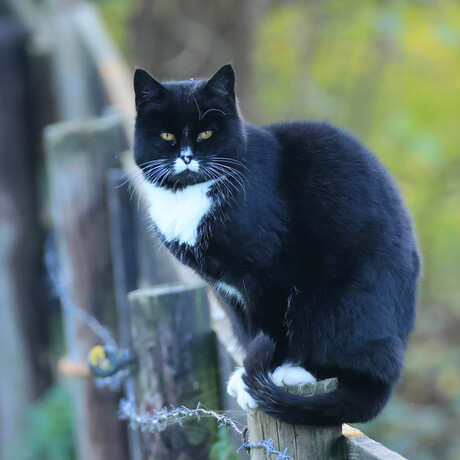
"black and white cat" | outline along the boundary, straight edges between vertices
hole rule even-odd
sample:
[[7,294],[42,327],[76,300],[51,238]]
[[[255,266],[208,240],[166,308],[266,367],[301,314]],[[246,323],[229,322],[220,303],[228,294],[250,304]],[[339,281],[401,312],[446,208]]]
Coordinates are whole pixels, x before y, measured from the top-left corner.
[[[191,267],[225,297],[236,337],[247,352],[243,369],[237,370],[229,382],[229,389],[243,408],[259,407],[265,412],[287,422],[297,424],[329,424],[366,421],[374,417],[382,410],[400,376],[407,339],[414,325],[420,259],[410,217],[388,172],[366,148],[351,136],[325,123],[304,122],[282,123],[259,127],[244,123],[235,98],[233,68],[227,64],[209,80],[158,82],[145,71],[137,69],[134,80],[137,112],[134,153],[143,178],[141,191],[147,199],[150,215],[162,241],[180,261]],[[340,386],[332,393],[306,398],[286,393],[280,386],[303,383],[338,376]]]

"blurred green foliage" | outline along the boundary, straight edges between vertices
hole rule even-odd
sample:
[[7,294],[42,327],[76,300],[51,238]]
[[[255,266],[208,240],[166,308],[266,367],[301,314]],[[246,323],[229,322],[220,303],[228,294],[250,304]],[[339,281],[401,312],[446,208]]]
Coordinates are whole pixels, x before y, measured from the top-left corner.
[[[382,415],[374,422],[362,428],[366,433],[409,458],[459,460],[460,453],[460,254],[460,3],[456,0],[370,0],[366,2],[333,0],[277,2],[266,0],[264,11],[254,17],[253,41],[248,48],[254,66],[251,77],[255,104],[250,116],[260,123],[303,118],[327,120],[355,134],[373,150],[394,175],[414,217],[424,259],[424,272],[417,327],[408,350],[404,375],[394,397]],[[120,0],[97,0],[112,32],[129,59],[131,32],[127,32],[131,16],[138,13],[140,0],[131,3]]]
[[89,0],[93,3],[97,5],[104,19],[112,38],[123,53],[129,53],[130,37],[130,30],[129,19],[135,9],[139,8],[140,0]]
[[239,456],[235,452],[234,446],[230,443],[228,429],[224,427],[220,427],[218,431],[218,440],[212,447],[210,454],[210,460],[238,460]]
[[272,9],[259,29],[253,55],[256,64],[255,87],[263,121],[298,118],[326,119],[356,134],[378,155],[394,174],[415,217],[425,260],[424,301],[444,301],[453,307],[459,294],[460,218],[460,138],[458,130],[460,87],[457,80],[460,73],[460,3],[451,1],[438,2],[432,5],[420,2],[391,2],[371,1],[363,3],[329,1],[314,5],[285,4]]
[[75,460],[74,443],[72,431],[72,415],[70,395],[66,386],[62,380],[52,386],[42,397],[25,411],[25,416],[27,420],[27,427],[20,442],[13,446],[10,458],[17,460]]

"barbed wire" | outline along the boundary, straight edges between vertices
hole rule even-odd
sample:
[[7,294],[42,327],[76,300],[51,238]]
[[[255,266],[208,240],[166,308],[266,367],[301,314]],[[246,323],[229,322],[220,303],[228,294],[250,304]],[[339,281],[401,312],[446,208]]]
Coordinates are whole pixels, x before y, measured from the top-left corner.
[[255,444],[250,443],[246,441],[242,445],[237,451],[238,452],[243,449],[249,450],[252,449],[264,449],[267,454],[273,455],[277,455],[279,460],[292,460],[290,456],[287,455],[287,448],[285,448],[283,452],[278,451],[274,446],[274,442],[272,438],[268,440],[262,440]]
[[242,431],[238,428],[234,419],[226,414],[229,413],[220,414],[212,410],[204,409],[199,402],[195,409],[191,409],[184,406],[165,408],[159,411],[155,410],[151,413],[141,415],[136,412],[136,405],[129,401],[125,400],[121,400],[118,414],[121,419],[126,420],[135,427],[140,427],[143,431],[147,430],[152,432],[165,430],[170,425],[176,423],[182,425],[183,420],[187,418],[193,418],[199,420],[202,418],[212,418],[216,419],[219,427],[225,426],[232,429],[236,432],[241,435]]
[[55,241],[55,235],[51,232],[48,236],[45,242],[45,265],[55,294],[60,300],[62,310],[66,313],[71,314],[84,324],[86,324],[105,345],[117,348],[117,345],[109,330],[101,324],[96,318],[74,304],[67,289],[65,289],[60,278],[60,271],[58,265],[58,258],[56,254]]
[[[191,409],[184,406],[176,407],[164,408],[158,411],[155,410],[148,414],[139,415],[136,411],[136,405],[129,401],[125,400],[121,400],[118,415],[120,419],[128,421],[132,428],[139,428],[143,431],[155,432],[158,431],[164,431],[169,425],[177,423],[181,425],[184,420],[190,418],[195,419],[198,421],[202,418],[215,418],[219,427],[225,427],[230,428],[243,437],[243,431],[238,428],[234,419],[227,414],[229,413],[220,414],[211,410],[202,408],[200,402],[195,409]],[[274,441],[270,439],[260,441],[254,444],[247,441],[244,442],[237,451],[253,449],[264,449],[268,455],[277,455],[278,460],[291,460],[291,457],[287,455],[287,447],[282,453],[274,447]]]
[[[243,437],[243,431],[239,429],[234,419],[226,413],[220,414],[212,410],[202,408],[200,402],[194,410],[183,406],[166,408],[150,413],[138,414],[133,385],[133,381],[129,369],[121,369],[111,376],[105,377],[94,377],[98,387],[108,387],[113,390],[118,390],[124,383],[126,399],[120,399],[118,416],[121,420],[126,420],[132,429],[139,428],[144,431],[152,432],[165,430],[168,426],[177,423],[181,426],[184,419],[194,419],[199,422],[201,418],[216,418],[219,427],[228,427]],[[61,282],[57,256],[56,251],[54,234],[52,232],[45,241],[45,265],[54,291],[60,302],[62,310],[66,313],[71,315],[90,328],[101,341],[107,346],[122,353],[126,351],[119,348],[108,328],[102,325],[95,317],[78,307],[71,299],[70,295]],[[277,455],[278,460],[292,460],[287,454],[287,449],[280,453],[274,446],[274,441],[270,439],[253,444],[245,440],[237,451],[253,449],[264,449],[269,455]]]

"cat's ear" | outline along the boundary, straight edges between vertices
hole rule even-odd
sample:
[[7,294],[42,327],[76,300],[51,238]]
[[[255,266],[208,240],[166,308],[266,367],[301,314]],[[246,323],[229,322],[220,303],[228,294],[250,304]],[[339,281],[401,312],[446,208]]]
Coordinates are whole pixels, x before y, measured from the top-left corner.
[[235,74],[233,68],[229,63],[219,69],[214,75],[210,78],[205,86],[205,90],[208,90],[214,94],[220,96],[224,97],[228,97],[235,102],[235,93],[234,89],[235,83]]
[[134,85],[136,109],[138,109],[145,102],[152,102],[160,104],[164,101],[167,92],[166,88],[146,71],[139,68],[135,70],[134,79]]

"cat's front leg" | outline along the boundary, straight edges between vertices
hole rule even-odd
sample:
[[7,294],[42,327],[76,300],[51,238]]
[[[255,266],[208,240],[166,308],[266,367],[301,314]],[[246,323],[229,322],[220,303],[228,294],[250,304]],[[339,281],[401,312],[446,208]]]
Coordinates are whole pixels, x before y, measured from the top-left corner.
[[243,381],[243,376],[245,372],[244,367],[238,367],[231,376],[228,382],[227,387],[227,393],[236,398],[238,404],[243,410],[247,410],[257,408],[258,406],[256,402],[247,392],[247,388]]

